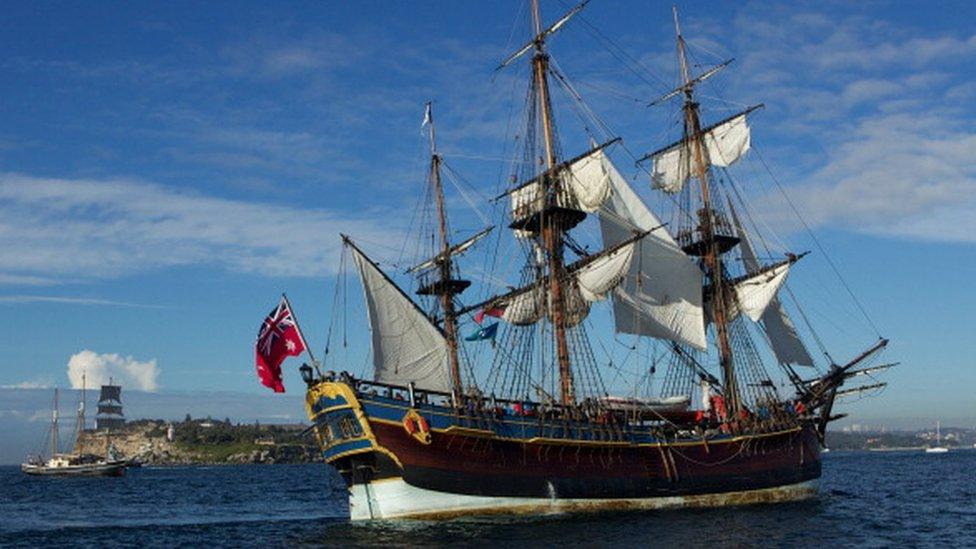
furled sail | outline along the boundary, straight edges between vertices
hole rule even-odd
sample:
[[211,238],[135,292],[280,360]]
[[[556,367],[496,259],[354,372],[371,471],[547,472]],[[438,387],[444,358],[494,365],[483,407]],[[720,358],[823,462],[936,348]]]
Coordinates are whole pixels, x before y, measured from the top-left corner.
[[[614,292],[614,318],[617,332],[647,336],[679,342],[703,350],[707,348],[702,301],[702,272],[693,260],[684,253],[666,230],[655,230],[638,242],[638,247],[622,282]],[[661,226],[661,222],[645,205],[604,154],[600,152],[598,156],[601,168],[609,179],[612,190],[609,198],[599,212],[602,237],[606,247],[627,240],[635,230],[650,231]]]
[[[814,366],[813,360],[799,336],[795,326],[778,297],[774,297],[760,317],[762,326],[774,355],[779,363],[807,366]],[[730,209],[732,216],[740,241],[739,245],[746,272],[756,272],[761,268],[747,233],[744,229],[734,208]]]
[[574,326],[580,322],[588,316],[591,303],[605,300],[610,291],[621,283],[628,270],[637,246],[635,242],[623,246],[606,254],[587,264],[572,273],[571,283],[566,285],[565,316],[567,326]]
[[[567,267],[568,275],[563,285],[564,296],[565,321],[567,326],[573,326],[584,320],[589,313],[591,303],[605,300],[610,291],[623,281],[629,268],[640,239],[630,232],[630,240],[609,248],[599,254],[585,258],[574,264]],[[501,319],[516,325],[527,325],[535,323],[550,311],[548,284],[547,280],[543,279],[503,295],[492,298],[483,303],[469,308],[504,309]]]
[[416,305],[367,257],[354,246],[350,246],[361,276],[372,334],[372,344],[375,381],[402,385],[413,381],[417,387],[430,390],[449,392],[451,387],[447,365],[448,347],[444,335]]
[[620,283],[628,271],[634,254],[637,243],[633,243],[622,247],[596,259],[584,266],[574,273],[578,288],[583,298],[589,302],[603,301],[609,292]]
[[493,227],[488,227],[464,241],[452,247],[446,252],[441,252],[434,257],[412,267],[407,270],[408,273],[415,272],[431,268],[440,263],[444,262],[448,258],[463,253],[477,242],[490,233]]
[[539,283],[535,286],[506,300],[499,300],[494,306],[505,308],[501,318],[509,323],[517,325],[527,325],[534,324],[546,313],[546,293]]
[[[728,166],[734,163],[749,150],[751,141],[749,129],[746,118],[747,114],[758,107],[754,107],[702,130],[702,138],[707,165]],[[652,181],[654,187],[669,193],[678,193],[692,174],[693,159],[692,139],[686,138],[648,155],[653,161]]]
[[[552,169],[560,181],[559,190],[556,196],[556,204],[561,207],[580,210],[589,213],[596,211],[606,200],[611,192],[610,183],[600,161],[603,149],[618,141],[614,139]],[[523,219],[541,211],[545,205],[545,195],[541,180],[543,176],[539,176],[510,192],[513,219]],[[516,230],[516,235],[523,238],[532,235],[527,231]]]

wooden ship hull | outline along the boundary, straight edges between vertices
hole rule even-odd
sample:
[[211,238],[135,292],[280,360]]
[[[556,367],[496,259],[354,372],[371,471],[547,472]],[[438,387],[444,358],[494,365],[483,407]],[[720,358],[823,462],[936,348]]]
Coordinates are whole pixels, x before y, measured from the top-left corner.
[[411,408],[407,388],[399,388],[382,397],[353,388],[354,382],[321,382],[308,389],[307,406],[326,461],[337,468],[348,484],[351,519],[438,518],[474,514],[499,514],[730,505],[802,499],[815,495],[821,471],[820,446],[815,427],[805,425],[749,435],[716,432],[701,436],[655,438],[647,428],[587,421],[568,421],[497,413],[456,413],[448,406],[417,403]]

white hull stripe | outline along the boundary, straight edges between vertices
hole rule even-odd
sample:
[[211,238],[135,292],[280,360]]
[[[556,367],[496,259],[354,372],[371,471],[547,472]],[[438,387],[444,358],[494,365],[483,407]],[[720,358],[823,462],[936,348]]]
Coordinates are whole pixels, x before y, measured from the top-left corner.
[[551,498],[488,497],[447,493],[414,487],[399,479],[389,479],[367,484],[356,484],[350,490],[350,514],[352,520],[415,518],[419,519],[448,518],[467,515],[506,514],[538,514],[609,510],[632,510],[689,507],[711,507],[792,501],[814,497],[818,490],[818,480],[813,480],[791,485],[755,490],[713,494],[624,499],[560,499],[554,492]]

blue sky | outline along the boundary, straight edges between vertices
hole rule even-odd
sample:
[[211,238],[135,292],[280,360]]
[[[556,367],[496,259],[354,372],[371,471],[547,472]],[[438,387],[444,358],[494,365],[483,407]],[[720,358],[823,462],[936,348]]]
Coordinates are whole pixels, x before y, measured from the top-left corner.
[[[493,67],[528,36],[524,4],[465,2],[403,2],[153,3],[7,3],[0,29],[0,311],[13,321],[0,339],[0,386],[67,386],[69,359],[85,350],[93,351],[92,368],[122,376],[129,386],[155,391],[235,391],[256,399],[273,399],[254,379],[252,345],[257,325],[287,290],[313,347],[321,353],[330,319],[341,232],[351,233],[382,259],[394,258],[423,181],[424,143],[418,131],[424,101],[435,100],[441,149],[477,200],[491,196],[506,183],[514,119],[524,91],[524,66],[492,76]],[[731,56],[737,61],[701,93],[706,116],[721,117],[740,104],[767,104],[751,121],[756,152],[732,171],[752,192],[757,212],[791,250],[816,249],[783,204],[761,161],[771,166],[883,334],[894,341],[885,358],[904,364],[885,378],[893,385],[880,397],[848,406],[862,421],[975,423],[972,320],[976,296],[968,287],[976,270],[976,37],[972,2],[680,3],[684,27],[696,61],[706,66]],[[674,108],[648,109],[644,103],[666,91],[675,78],[670,3],[596,1],[552,40],[553,57],[594,109],[633,152],[651,151],[675,136]],[[818,250],[790,280],[840,361],[877,338],[847,297]],[[557,105],[564,151],[572,155],[587,145],[578,121],[565,103]],[[365,364],[366,328],[360,313],[349,317],[351,371]],[[460,233],[483,227],[482,219],[454,194],[451,225]],[[543,1],[545,17],[552,20],[569,5]],[[298,393],[301,380],[289,369],[285,386]],[[623,154],[614,157],[628,177],[636,173]],[[643,176],[633,181],[643,195],[655,201]]]

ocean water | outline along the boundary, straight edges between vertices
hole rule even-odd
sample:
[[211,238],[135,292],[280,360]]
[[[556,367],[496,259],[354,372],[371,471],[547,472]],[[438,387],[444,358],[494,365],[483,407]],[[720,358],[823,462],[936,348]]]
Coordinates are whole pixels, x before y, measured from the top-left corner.
[[825,455],[821,494],[815,501],[730,508],[499,518],[470,518],[444,522],[412,521],[349,524],[343,482],[327,465],[298,465],[147,468],[131,470],[125,478],[60,479],[26,477],[15,467],[0,467],[0,545],[34,547],[62,546],[221,547],[393,546],[490,545],[510,547],[573,545],[709,546],[766,547],[823,545],[871,547],[976,546],[976,450],[962,450],[939,455],[916,452],[868,453],[833,453]]

